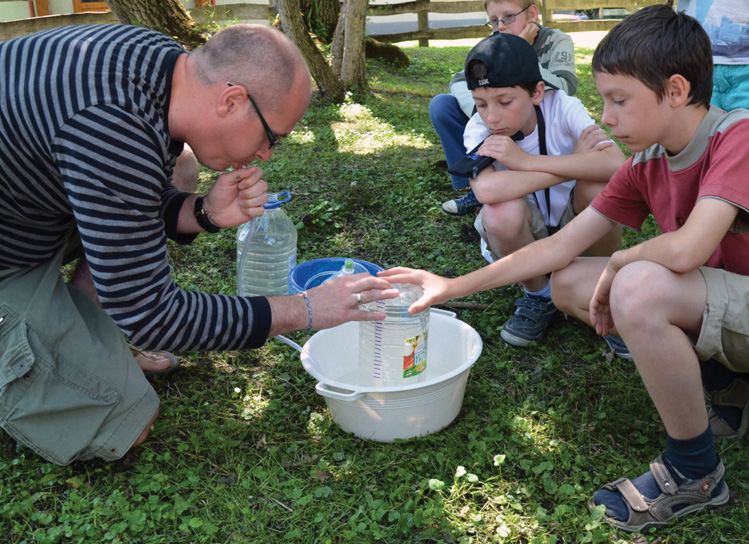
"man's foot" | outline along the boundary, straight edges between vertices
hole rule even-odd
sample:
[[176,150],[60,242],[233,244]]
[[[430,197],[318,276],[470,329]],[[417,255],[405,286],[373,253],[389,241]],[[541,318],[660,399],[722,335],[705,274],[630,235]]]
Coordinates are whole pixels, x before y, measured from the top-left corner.
[[749,424],[749,381],[743,377],[735,377],[726,388],[718,391],[709,391],[705,389],[705,399],[711,406],[708,413],[709,424],[714,436],[726,439],[734,439],[741,438],[745,433]]
[[172,373],[179,368],[179,360],[172,354],[165,351],[142,351],[130,345],[131,351],[137,362],[147,378],[159,375],[167,375]]
[[517,308],[513,316],[504,325],[500,333],[501,339],[507,343],[516,347],[526,347],[532,342],[540,340],[546,329],[559,312],[550,298],[540,297],[524,294],[524,296],[515,300],[514,304]]
[[651,527],[664,527],[679,516],[721,506],[729,501],[729,490],[723,479],[725,469],[721,460],[713,471],[700,478],[692,479],[685,478],[664,456],[660,456],[650,464],[650,471],[632,480],[622,478],[608,484],[594,494],[589,508],[604,504],[606,511],[603,519],[608,523],[629,532],[643,531]]
[[622,359],[630,361],[633,359],[625,343],[621,337],[614,335],[607,335],[603,337],[609,347],[614,353],[618,357]]
[[470,190],[465,195],[456,199],[450,200],[443,203],[441,208],[444,213],[455,216],[461,216],[466,215],[478,208],[482,205],[476,198],[472,190]]

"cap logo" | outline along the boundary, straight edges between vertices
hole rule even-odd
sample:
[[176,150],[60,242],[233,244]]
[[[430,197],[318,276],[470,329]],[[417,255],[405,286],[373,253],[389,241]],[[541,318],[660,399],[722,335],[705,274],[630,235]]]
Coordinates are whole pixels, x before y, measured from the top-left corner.
[[478,85],[479,86],[485,86],[489,85],[489,79],[480,79],[477,81]]

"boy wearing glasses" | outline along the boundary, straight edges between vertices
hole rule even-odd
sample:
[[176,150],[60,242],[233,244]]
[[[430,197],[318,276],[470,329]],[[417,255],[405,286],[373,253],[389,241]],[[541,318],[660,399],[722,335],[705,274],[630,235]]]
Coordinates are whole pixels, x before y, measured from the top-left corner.
[[[533,0],[484,0],[484,6],[489,18],[487,25],[495,32],[514,34],[522,38],[532,45],[537,56],[540,73],[548,88],[563,90],[569,95],[574,95],[578,85],[578,80],[575,71],[573,42],[569,36],[560,30],[540,26],[538,9]],[[449,168],[464,156],[463,133],[468,120],[474,111],[473,97],[468,89],[464,72],[460,71],[454,75],[449,85],[449,94],[439,94],[432,99],[429,109],[430,118],[441,140]],[[458,216],[467,214],[481,205],[470,189],[464,196],[442,203],[442,211],[450,215]],[[470,183],[466,177],[451,175],[453,188],[457,190],[467,187]]]

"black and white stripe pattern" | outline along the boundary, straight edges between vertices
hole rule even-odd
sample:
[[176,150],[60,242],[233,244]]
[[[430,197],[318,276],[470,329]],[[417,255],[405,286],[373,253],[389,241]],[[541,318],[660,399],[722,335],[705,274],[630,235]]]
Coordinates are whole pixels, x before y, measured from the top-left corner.
[[[0,223],[0,269],[29,267],[52,258],[63,242],[67,231],[76,224],[103,306],[136,346],[177,350],[244,348],[260,346],[267,335],[269,312],[266,300],[211,295],[181,291],[173,284],[167,259],[166,236],[184,240],[166,227],[176,224],[176,215],[186,195],[170,185],[171,175],[182,144],[169,139],[167,121],[172,71],[178,56],[185,52],[177,43],[159,33],[127,25],[91,25],[59,28],[0,43]],[[253,324],[253,316],[263,324]]]

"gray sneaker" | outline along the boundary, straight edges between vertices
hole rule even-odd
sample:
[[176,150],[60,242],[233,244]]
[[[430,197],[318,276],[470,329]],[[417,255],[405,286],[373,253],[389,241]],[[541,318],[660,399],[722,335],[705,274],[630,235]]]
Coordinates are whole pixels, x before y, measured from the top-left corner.
[[540,341],[546,329],[559,312],[550,298],[540,297],[525,294],[522,298],[518,298],[514,302],[516,309],[513,316],[504,325],[500,333],[501,339],[512,346],[519,347],[527,347],[531,342]]

